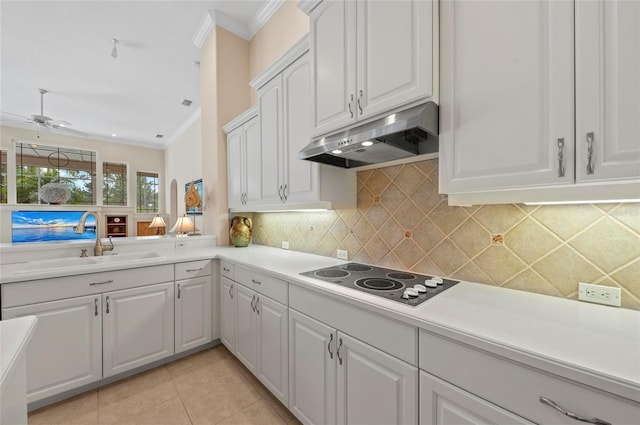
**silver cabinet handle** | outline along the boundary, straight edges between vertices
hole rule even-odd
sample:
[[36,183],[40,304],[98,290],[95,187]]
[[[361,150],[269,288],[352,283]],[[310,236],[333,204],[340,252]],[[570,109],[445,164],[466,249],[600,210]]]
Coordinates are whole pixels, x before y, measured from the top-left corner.
[[200,267],[202,268],[194,269],[187,269],[186,272],[195,272],[200,271],[204,268]]
[[177,294],[177,298],[180,299],[181,297],[181,284],[178,284],[177,290],[178,288]]
[[287,184],[285,184],[283,189],[283,193],[284,201],[287,201],[288,197],[287,196],[287,192],[288,188]]
[[98,300],[96,297],[94,300],[94,316],[98,316]]
[[252,311],[254,311],[255,313],[256,309],[254,303],[256,299],[256,297],[254,294],[252,298],[251,305]]
[[358,109],[361,116],[363,114],[363,110],[361,104],[361,99],[363,95],[363,91],[361,89],[359,92],[359,96],[357,102]]
[[231,299],[233,299],[233,285],[230,285],[229,290],[229,294]]
[[105,300],[106,302],[106,313],[109,314],[110,312],[110,297],[108,296],[107,295]]
[[259,281],[255,280],[256,279],[251,279],[254,284],[262,285],[260,284],[263,282]]
[[595,133],[591,132],[586,134],[587,140],[587,174],[591,175],[594,174],[593,155],[593,150],[594,134]]
[[101,285],[112,283],[115,281],[111,280],[106,280],[108,281],[97,282],[93,282],[88,285],[92,286]]
[[255,310],[258,315],[260,314],[260,312],[258,308],[258,305],[260,300],[259,295],[257,298],[256,296]]
[[330,336],[330,339],[327,346],[328,351],[331,359],[333,359],[333,353],[331,349],[331,347],[334,337],[333,332]]
[[337,356],[339,361],[339,364],[342,365],[343,363],[342,357],[340,355],[340,350],[343,344],[342,338],[340,338],[339,340],[339,344],[336,353]]
[[563,155],[564,143],[564,138],[560,138],[557,140],[558,152],[558,177],[564,177],[565,173],[565,171],[563,163]]
[[283,197],[282,192],[283,187],[284,186],[280,185],[278,191],[279,199],[280,197],[281,201],[283,201]]
[[549,406],[566,416],[575,420],[588,423],[600,425],[612,425],[608,422],[597,418],[588,418],[582,417],[572,412],[567,411],[560,407],[553,401],[541,395],[539,399],[541,403]]
[[354,95],[352,93],[350,96],[350,101],[348,103],[348,110],[350,114],[350,118],[353,118],[354,116],[351,105],[354,99]]

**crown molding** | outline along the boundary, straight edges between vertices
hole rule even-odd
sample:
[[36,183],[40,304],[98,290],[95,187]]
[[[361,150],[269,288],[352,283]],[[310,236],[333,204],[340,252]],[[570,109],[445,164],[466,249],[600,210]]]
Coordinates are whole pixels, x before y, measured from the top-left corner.
[[257,90],[286,68],[288,66],[308,51],[309,51],[309,35],[308,33],[303,36],[288,50],[267,68],[255,77],[249,84],[255,90]]
[[269,20],[279,9],[285,2],[285,0],[269,0],[264,6],[253,18],[249,25],[250,29],[252,33],[251,37],[255,36],[255,35]]
[[217,25],[248,41],[252,39],[255,35],[269,20],[279,9],[284,4],[286,0],[268,0],[265,4],[252,18],[248,24],[243,23],[224,13],[217,10],[209,10],[202,19],[192,38],[193,44],[200,50],[213,27]]
[[254,105],[239,115],[231,121],[223,126],[223,130],[225,134],[227,134],[232,131],[239,127],[251,119],[258,115],[258,106]]
[[215,24],[214,19],[210,11],[208,11],[202,18],[192,38],[192,42],[196,47],[199,51],[201,49],[208,35]]

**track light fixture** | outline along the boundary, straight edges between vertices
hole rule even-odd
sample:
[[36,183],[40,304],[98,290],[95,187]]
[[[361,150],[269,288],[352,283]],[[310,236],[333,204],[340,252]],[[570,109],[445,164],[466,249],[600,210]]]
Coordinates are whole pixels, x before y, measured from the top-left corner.
[[117,47],[117,43],[120,41],[114,38],[112,39],[113,45],[113,49],[112,47],[111,55],[114,59],[118,57]]

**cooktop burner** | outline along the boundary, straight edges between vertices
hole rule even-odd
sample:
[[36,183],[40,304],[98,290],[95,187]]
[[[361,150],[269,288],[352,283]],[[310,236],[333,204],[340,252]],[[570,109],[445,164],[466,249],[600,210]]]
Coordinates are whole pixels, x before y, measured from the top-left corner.
[[411,306],[415,306],[455,285],[458,281],[399,271],[352,262],[340,265],[299,273],[302,275],[337,284],[403,303]]

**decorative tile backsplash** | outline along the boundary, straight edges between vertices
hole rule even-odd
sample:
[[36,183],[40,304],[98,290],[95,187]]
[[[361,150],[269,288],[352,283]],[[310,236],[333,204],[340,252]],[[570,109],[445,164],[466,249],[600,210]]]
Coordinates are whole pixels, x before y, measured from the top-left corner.
[[463,207],[449,206],[445,196],[438,193],[438,163],[436,159],[416,163],[358,172],[357,209],[315,212],[254,213],[253,243],[277,247],[288,240],[290,249],[327,256],[335,256],[337,249],[346,249],[351,260],[428,274],[444,276],[532,292],[576,299],[578,281],[622,287],[623,307],[640,310],[640,204],[596,204],[533,206],[517,204]]

